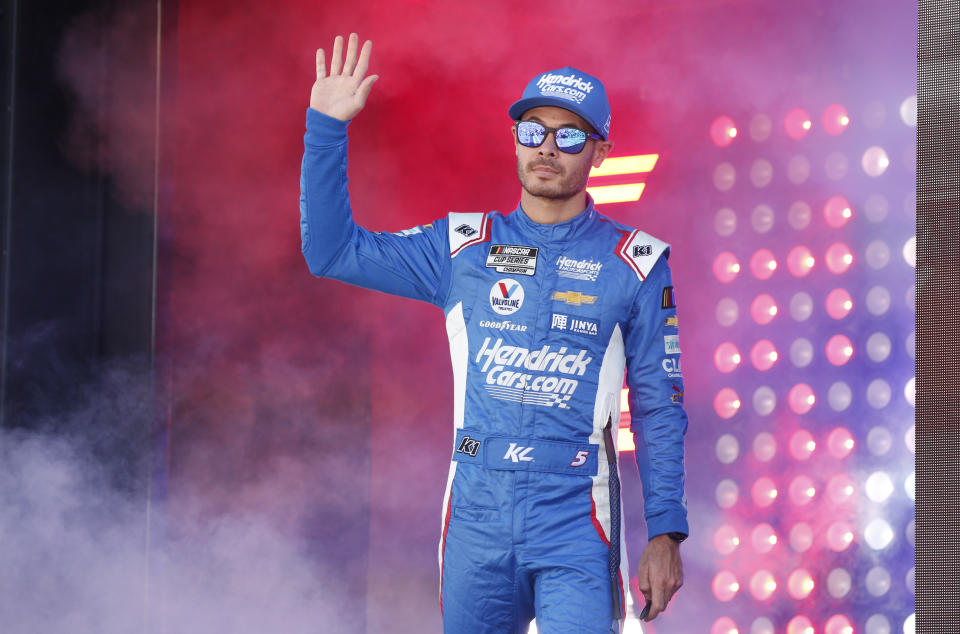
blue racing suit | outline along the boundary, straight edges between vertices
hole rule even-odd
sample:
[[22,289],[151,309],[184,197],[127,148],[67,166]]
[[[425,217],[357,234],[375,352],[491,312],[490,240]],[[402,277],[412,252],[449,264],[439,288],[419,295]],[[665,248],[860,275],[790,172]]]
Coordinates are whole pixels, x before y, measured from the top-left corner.
[[443,507],[440,546],[440,597],[445,633],[523,633],[534,616],[541,634],[617,632],[623,620],[629,576],[622,535],[616,438],[625,369],[648,534],[688,533],[684,492],[683,440],[686,428],[676,310],[665,242],[601,216],[592,204],[570,221],[547,225],[534,222],[519,208],[510,213],[458,213],[394,234],[367,231],[353,221],[347,189],[347,124],[308,108],[301,178],[300,221],[303,253],[312,274],[431,303],[444,310],[454,378],[454,443]]

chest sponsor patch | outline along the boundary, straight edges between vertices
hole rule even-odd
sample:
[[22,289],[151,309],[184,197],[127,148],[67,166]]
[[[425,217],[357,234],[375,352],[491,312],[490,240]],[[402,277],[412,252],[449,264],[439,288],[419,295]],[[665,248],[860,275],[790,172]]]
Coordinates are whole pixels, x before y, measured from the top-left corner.
[[526,324],[519,323],[504,319],[495,321],[489,320],[481,320],[478,325],[483,328],[488,328],[502,331],[506,330],[522,332],[526,332],[527,328]]
[[669,327],[678,328],[679,326],[678,320],[678,316],[674,315],[674,316],[666,318],[664,325],[665,327]]
[[665,354],[680,354],[681,352],[679,342],[679,335],[664,335]]
[[664,372],[671,378],[681,378],[682,374],[681,361],[679,357],[667,357],[662,360],[661,365]]
[[495,269],[498,273],[515,274],[533,276],[536,271],[538,252],[538,248],[534,247],[511,245],[491,245],[486,262],[486,267]]
[[597,278],[602,268],[602,263],[589,259],[578,260],[563,256],[559,256],[556,262],[558,276],[574,279],[590,281],[596,281]]
[[507,315],[515,313],[522,307],[524,299],[524,290],[521,284],[515,280],[509,279],[501,279],[492,286],[490,291],[489,298],[491,307],[497,314]]
[[683,404],[684,400],[684,391],[679,388],[675,385],[673,385],[673,394],[671,394],[670,401],[676,404]]
[[594,304],[597,300],[597,296],[584,294],[578,291],[555,291],[550,298],[554,301],[562,301],[567,304],[577,306]]
[[553,313],[551,323],[551,329],[554,330],[588,336],[597,336],[599,333],[599,321],[591,318],[575,316],[559,313]]

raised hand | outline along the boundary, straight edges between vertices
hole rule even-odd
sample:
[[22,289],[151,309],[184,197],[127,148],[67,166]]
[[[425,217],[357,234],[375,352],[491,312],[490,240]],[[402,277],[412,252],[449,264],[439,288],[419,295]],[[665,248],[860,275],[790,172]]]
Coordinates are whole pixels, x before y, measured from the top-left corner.
[[337,36],[334,41],[329,75],[326,71],[326,63],[324,49],[318,49],[316,55],[316,80],[311,90],[310,107],[322,113],[344,121],[352,119],[364,106],[373,84],[378,79],[378,75],[364,76],[367,71],[373,42],[367,40],[357,56],[358,38],[357,33],[350,33],[345,59],[342,59],[343,51],[343,36]]

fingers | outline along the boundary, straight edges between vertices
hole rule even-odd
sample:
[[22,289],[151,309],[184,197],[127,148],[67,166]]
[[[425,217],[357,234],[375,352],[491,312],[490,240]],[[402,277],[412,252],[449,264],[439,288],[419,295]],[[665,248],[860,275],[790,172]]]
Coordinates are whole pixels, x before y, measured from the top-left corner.
[[373,85],[379,77],[376,75],[371,75],[363,80],[358,89],[356,95],[361,107],[364,105]]
[[316,57],[316,66],[317,80],[322,80],[325,76],[326,71],[325,64],[325,55],[322,48],[317,50]]
[[351,33],[349,37],[345,63],[343,69],[343,75],[352,75],[356,65],[358,44],[358,37],[356,33]]
[[372,41],[366,40],[360,52],[359,60],[353,73],[354,79],[362,79],[368,69],[372,46]]
[[343,41],[342,36],[336,36],[333,46],[330,73],[331,76],[335,76],[340,74],[342,69]]

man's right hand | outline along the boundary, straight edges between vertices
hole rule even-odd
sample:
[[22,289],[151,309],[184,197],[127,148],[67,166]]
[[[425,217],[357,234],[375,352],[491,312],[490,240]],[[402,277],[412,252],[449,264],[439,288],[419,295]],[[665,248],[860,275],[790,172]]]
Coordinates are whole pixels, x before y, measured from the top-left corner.
[[343,51],[343,36],[337,36],[333,45],[330,71],[327,75],[324,49],[318,49],[316,55],[316,81],[311,89],[310,107],[322,113],[344,121],[352,119],[364,106],[373,84],[379,77],[375,75],[364,77],[368,68],[372,42],[367,39],[357,57],[358,39],[357,33],[352,33],[349,38],[345,61],[342,59]]

